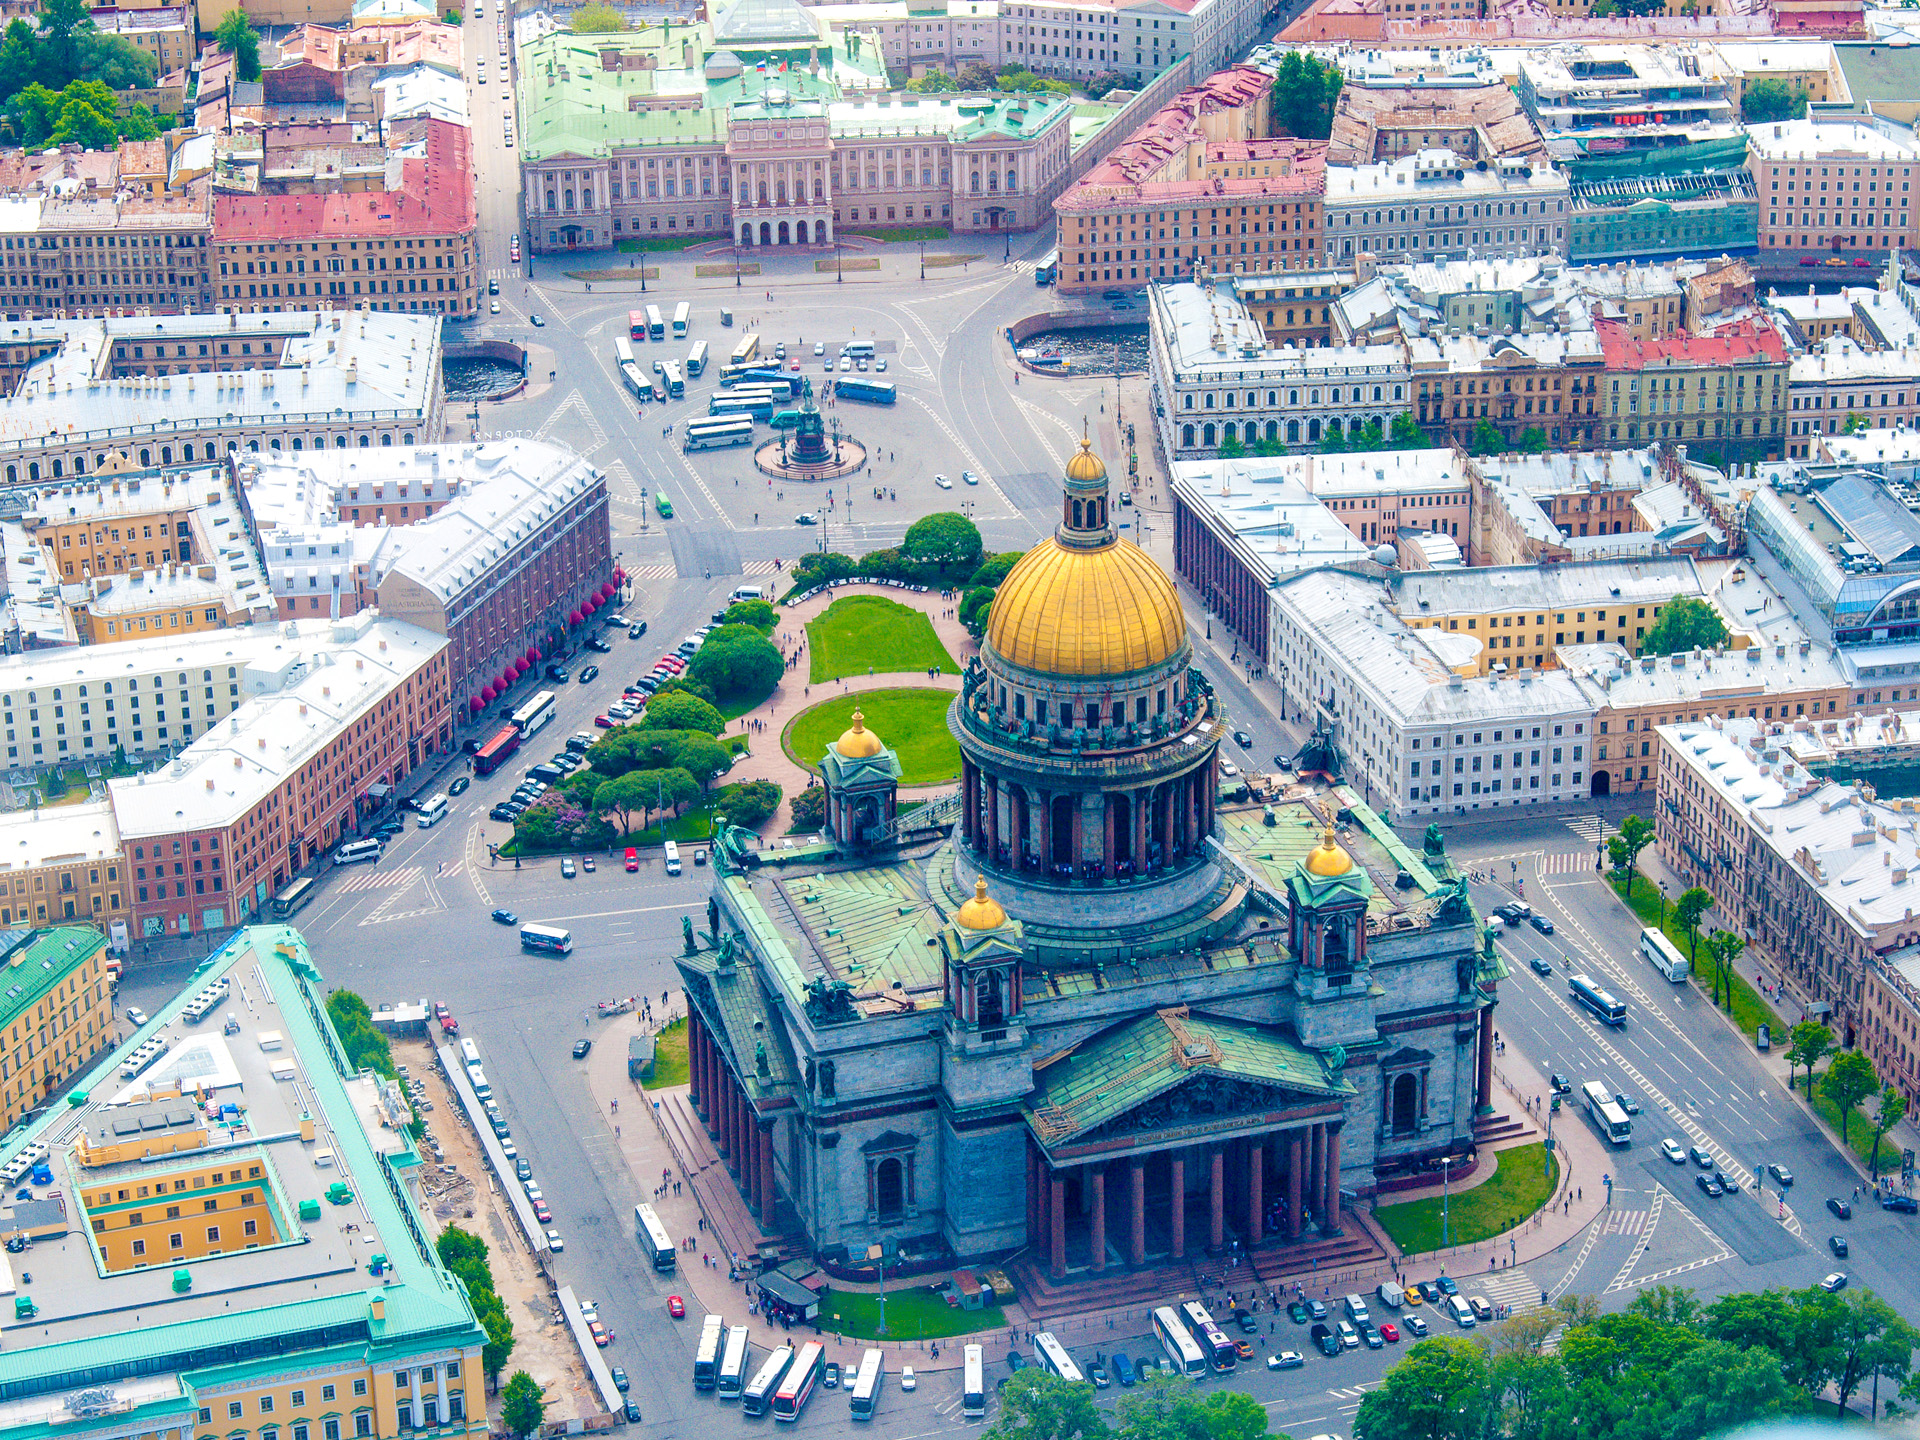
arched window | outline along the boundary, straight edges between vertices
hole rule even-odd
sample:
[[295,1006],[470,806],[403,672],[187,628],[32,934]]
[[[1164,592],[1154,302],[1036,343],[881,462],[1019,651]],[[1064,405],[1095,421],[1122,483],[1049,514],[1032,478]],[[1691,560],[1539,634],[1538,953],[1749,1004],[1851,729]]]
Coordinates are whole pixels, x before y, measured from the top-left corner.
[[[1182,427],[1182,448],[1192,448],[1195,444],[1195,426],[1189,422]],[[9,479],[12,479],[11,468],[9,467]]]
[[1216,435],[1218,430],[1214,423],[1207,423],[1203,430],[1203,445],[1207,448],[1213,448],[1217,443]]

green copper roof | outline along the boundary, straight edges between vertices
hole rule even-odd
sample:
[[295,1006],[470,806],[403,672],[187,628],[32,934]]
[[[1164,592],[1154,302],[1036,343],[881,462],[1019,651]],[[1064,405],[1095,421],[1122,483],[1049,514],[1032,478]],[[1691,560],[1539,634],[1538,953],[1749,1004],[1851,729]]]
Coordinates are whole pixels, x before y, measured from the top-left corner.
[[1357,1093],[1318,1053],[1285,1036],[1278,1028],[1174,1009],[1146,1015],[1102,1033],[1048,1063],[1036,1073],[1037,1090],[1028,1108],[1029,1122],[1044,1145],[1066,1144],[1146,1103],[1208,1076],[1275,1087],[1273,1109],[1307,1097],[1344,1097]]
[[101,934],[88,926],[66,926],[30,932],[19,930],[0,931],[0,949],[5,953],[0,962],[0,1029],[7,1028],[106,944]]
[[945,921],[920,884],[917,869],[907,865],[889,865],[780,879],[779,883],[807,935],[837,978],[847,982],[856,997],[912,997],[916,1007],[943,1005],[943,962],[936,943]]

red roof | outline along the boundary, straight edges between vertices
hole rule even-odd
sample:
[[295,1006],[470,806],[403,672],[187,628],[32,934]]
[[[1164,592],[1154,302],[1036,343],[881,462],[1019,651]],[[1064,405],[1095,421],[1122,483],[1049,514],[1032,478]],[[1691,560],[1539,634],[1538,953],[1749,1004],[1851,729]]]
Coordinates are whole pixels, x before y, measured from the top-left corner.
[[1706,336],[1678,333],[1662,339],[1641,341],[1633,338],[1622,321],[1596,321],[1595,326],[1608,370],[1639,370],[1668,364],[1715,367],[1759,361],[1784,364],[1787,358],[1783,340],[1775,329],[1750,320],[1732,324]]
[[215,242],[262,236],[288,241],[306,239],[361,239],[432,234],[452,236],[472,231],[477,225],[471,190],[469,134],[467,127],[434,118],[427,121],[426,156],[403,161],[401,188],[389,191],[312,195],[216,196],[214,211]]

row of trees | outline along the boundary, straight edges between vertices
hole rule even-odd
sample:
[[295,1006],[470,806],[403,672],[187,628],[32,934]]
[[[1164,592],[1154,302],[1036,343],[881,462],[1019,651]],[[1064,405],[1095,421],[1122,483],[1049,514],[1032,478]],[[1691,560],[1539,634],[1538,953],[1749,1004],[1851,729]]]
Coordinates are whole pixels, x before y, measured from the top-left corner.
[[498,1376],[515,1345],[512,1322],[496,1289],[488,1262],[488,1247],[480,1237],[451,1224],[436,1238],[435,1247],[441,1263],[464,1285],[471,1305],[488,1338],[482,1352],[483,1373],[489,1387],[497,1386]]
[[796,559],[790,571],[796,590],[804,591],[824,583],[848,579],[892,580],[943,587],[956,587],[979,570],[985,558],[980,533],[971,520],[957,512],[938,512],[922,517],[909,528],[900,546],[871,551],[857,559],[838,552],[812,551]]
[[1202,1398],[1183,1377],[1143,1369],[1140,1383],[1118,1400],[1111,1419],[1095,1403],[1095,1389],[1088,1381],[1070,1382],[1031,1366],[1002,1381],[1001,1407],[984,1440],[1256,1440],[1268,1434],[1267,1414],[1258,1401],[1239,1391],[1215,1390]]
[[[1344,432],[1336,428],[1328,428],[1319,444],[1318,454],[1367,453],[1389,450],[1430,448],[1434,443],[1409,412],[1403,412],[1394,416],[1388,428],[1383,430],[1377,420],[1370,420],[1363,426]],[[1262,439],[1246,442],[1236,436],[1224,439],[1219,448],[1221,458],[1276,457],[1291,453],[1289,445],[1277,439]]]
[[997,70],[983,63],[973,63],[964,67],[954,76],[932,69],[906,83],[905,89],[917,93],[977,92],[1071,94],[1071,87],[1064,82],[1039,76],[1019,65],[1009,64]]

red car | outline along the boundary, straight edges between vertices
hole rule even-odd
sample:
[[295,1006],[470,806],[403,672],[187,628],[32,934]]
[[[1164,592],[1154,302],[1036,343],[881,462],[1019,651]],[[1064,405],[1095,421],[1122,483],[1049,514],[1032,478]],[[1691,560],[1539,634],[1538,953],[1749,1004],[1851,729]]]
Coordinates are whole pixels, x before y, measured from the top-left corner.
[[593,723],[596,727],[609,729],[613,728],[616,722],[607,715],[602,714],[595,717]]
[[1400,1339],[1399,1331],[1393,1323],[1387,1321],[1379,1326],[1380,1334],[1383,1340],[1389,1343],[1398,1343]]
[[1864,257],[1856,257],[1852,263],[1855,268],[1872,268],[1872,262],[1868,259]]
[[627,847],[625,851],[625,868],[628,873],[637,873],[639,869],[637,847]]
[[532,1207],[537,1219],[543,1224],[549,1224],[552,1220],[552,1213],[543,1200],[532,1201]]
[[1820,263],[1817,258],[1810,256],[1802,256],[1799,262],[1800,265],[1809,267],[1815,266]]
[[610,1334],[598,1320],[589,1323],[589,1331],[597,1347],[604,1348],[610,1343]]
[[686,1313],[685,1304],[681,1296],[675,1294],[667,1296],[667,1311],[673,1319],[684,1319]]

